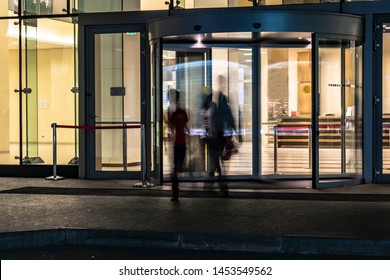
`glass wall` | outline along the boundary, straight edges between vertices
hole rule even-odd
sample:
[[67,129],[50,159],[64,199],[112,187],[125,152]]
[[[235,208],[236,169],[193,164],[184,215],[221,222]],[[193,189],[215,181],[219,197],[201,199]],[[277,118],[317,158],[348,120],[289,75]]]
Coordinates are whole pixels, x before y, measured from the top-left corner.
[[[0,164],[19,164],[19,158],[23,164],[52,163],[53,155],[52,130],[51,125],[53,123],[72,125],[77,123],[78,104],[77,70],[77,43],[75,37],[77,33],[76,27],[71,18],[41,18],[39,19],[23,19],[20,26],[18,20],[3,20],[1,24],[3,32],[0,33],[3,37],[2,52],[1,58],[3,62],[2,84],[4,88],[1,93],[2,119],[7,121],[1,123],[4,137],[0,138]],[[77,159],[77,133],[73,130],[61,130],[58,134],[58,164],[68,164],[72,159]],[[19,51],[19,42],[22,47]]]
[[16,164],[20,163],[14,158],[19,156],[19,104],[19,97],[18,93],[13,91],[19,88],[19,55],[18,25],[18,20],[0,20],[0,39],[1,43],[0,54],[1,73],[0,78],[1,79],[0,86],[1,87],[0,94],[0,128],[2,136],[0,139],[0,164]]

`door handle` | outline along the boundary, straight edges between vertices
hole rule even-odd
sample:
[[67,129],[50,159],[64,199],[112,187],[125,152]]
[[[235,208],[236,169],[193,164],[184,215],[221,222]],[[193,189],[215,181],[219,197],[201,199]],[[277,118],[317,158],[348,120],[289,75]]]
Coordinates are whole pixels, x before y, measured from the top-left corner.
[[90,114],[89,117],[90,119],[94,119],[98,117],[98,116]]

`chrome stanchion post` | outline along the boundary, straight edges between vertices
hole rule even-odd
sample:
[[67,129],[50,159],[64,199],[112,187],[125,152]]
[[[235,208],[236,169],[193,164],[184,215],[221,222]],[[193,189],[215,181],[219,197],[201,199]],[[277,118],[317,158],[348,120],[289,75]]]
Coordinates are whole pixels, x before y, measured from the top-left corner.
[[57,176],[57,137],[57,125],[56,123],[52,123],[53,133],[53,175],[45,178],[47,180],[61,180],[66,178],[59,176]]
[[144,187],[142,188],[151,187],[155,185],[146,181],[146,158],[145,131],[145,126],[143,123],[141,126],[141,180],[143,181],[134,184],[133,187]]
[[274,126],[274,174],[277,174],[277,153],[278,137],[278,131],[277,126]]

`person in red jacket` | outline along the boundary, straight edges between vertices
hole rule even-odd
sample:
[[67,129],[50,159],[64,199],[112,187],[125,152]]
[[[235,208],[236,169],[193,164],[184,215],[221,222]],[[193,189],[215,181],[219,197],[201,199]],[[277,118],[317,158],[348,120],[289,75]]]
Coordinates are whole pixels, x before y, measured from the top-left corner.
[[188,132],[188,128],[187,125],[188,121],[188,117],[186,111],[180,107],[180,101],[179,103],[180,96],[180,92],[176,90],[172,90],[175,94],[176,100],[176,109],[169,118],[169,122],[174,136],[174,150],[173,165],[172,188],[172,197],[171,201],[178,201],[179,195],[179,190],[178,173],[182,172],[185,158],[186,150],[186,140]]

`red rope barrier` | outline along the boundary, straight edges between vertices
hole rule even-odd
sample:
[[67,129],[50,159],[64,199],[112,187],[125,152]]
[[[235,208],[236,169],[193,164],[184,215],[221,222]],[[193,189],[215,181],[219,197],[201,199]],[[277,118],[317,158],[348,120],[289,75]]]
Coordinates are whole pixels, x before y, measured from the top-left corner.
[[141,125],[132,125],[114,126],[81,126],[63,125],[56,125],[57,128],[75,128],[87,130],[105,129],[116,129],[133,128],[141,128]]

